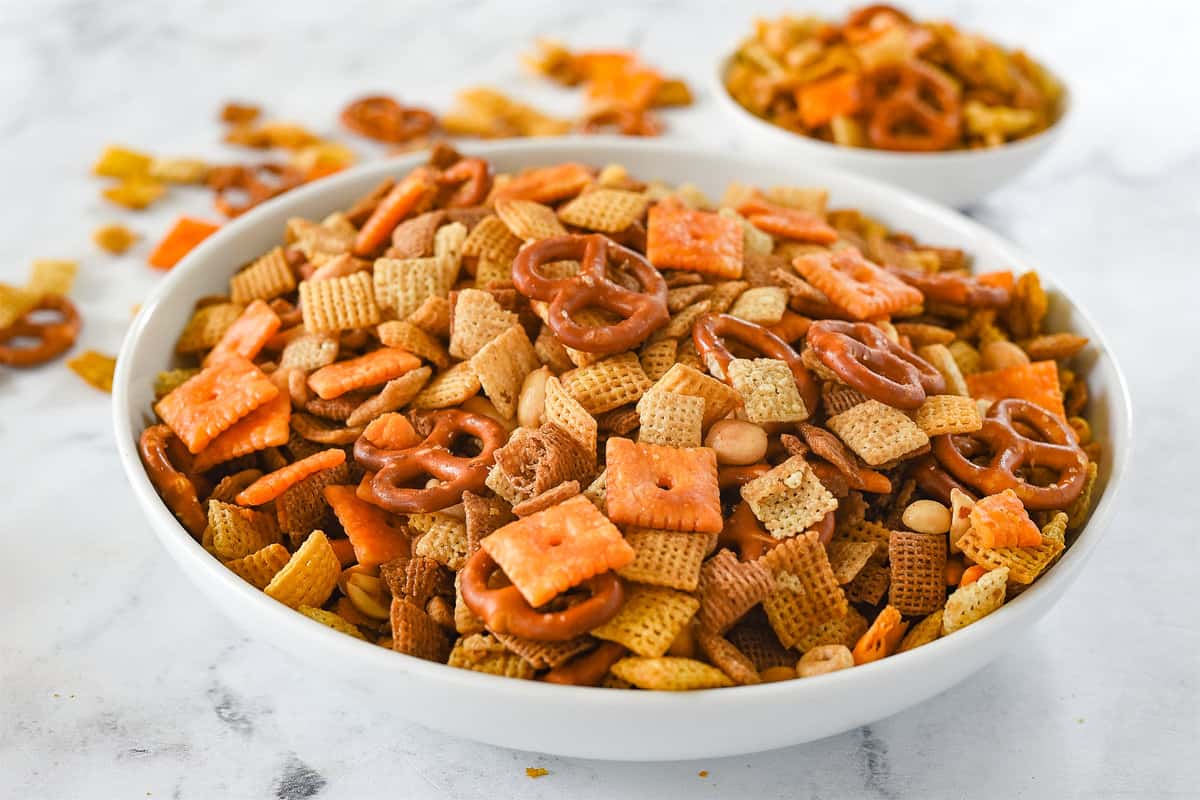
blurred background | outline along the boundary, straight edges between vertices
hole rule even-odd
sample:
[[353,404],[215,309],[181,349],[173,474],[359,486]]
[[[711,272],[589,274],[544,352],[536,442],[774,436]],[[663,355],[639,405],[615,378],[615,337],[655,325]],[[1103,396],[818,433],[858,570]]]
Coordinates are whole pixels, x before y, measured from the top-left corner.
[[[390,710],[328,683],[242,633],[203,601],[155,543],[119,473],[112,445],[107,398],[56,366],[23,376],[0,373],[0,487],[5,553],[0,565],[7,606],[0,620],[0,795],[18,797],[347,797],[384,792],[399,797],[962,796],[1106,797],[1195,796],[1200,778],[1194,747],[1200,739],[1200,632],[1190,592],[1200,555],[1194,530],[1200,507],[1194,488],[1197,415],[1196,299],[1200,294],[1195,239],[1200,221],[1200,49],[1195,44],[1200,5],[1170,2],[921,0],[904,6],[915,18],[941,18],[1026,50],[1058,72],[1073,91],[1074,113],[1058,146],[1032,170],[969,209],[969,215],[1014,241],[1093,313],[1127,372],[1136,405],[1137,449],[1114,528],[1080,579],[1021,648],[944,695],[877,725],[788,751],[698,763],[634,765],[550,758],[451,739],[404,723]],[[0,219],[0,281],[22,283],[33,258],[74,258],[82,263],[74,295],[87,319],[80,345],[115,354],[133,309],[162,277],[144,259],[170,221],[181,212],[217,220],[208,192],[183,190],[145,212],[124,211],[104,201],[88,168],[107,144],[220,161],[245,160],[245,153],[220,144],[219,106],[232,99],[261,104],[267,118],[292,121],[350,144],[365,161],[385,151],[341,131],[336,115],[348,101],[376,91],[443,112],[461,88],[488,84],[552,113],[577,114],[581,97],[527,74],[517,59],[541,35],[578,47],[629,47],[666,74],[686,78],[697,97],[693,106],[666,113],[667,138],[750,152],[710,97],[715,66],[760,15],[811,11],[840,17],[851,5],[826,2],[360,2],[267,4],[231,0],[0,2],[0,168],[8,193]],[[103,254],[89,241],[93,228],[123,221],[143,238],[122,258]],[[74,497],[109,498],[101,507],[79,509]],[[531,781],[523,768],[543,767],[551,774]]]

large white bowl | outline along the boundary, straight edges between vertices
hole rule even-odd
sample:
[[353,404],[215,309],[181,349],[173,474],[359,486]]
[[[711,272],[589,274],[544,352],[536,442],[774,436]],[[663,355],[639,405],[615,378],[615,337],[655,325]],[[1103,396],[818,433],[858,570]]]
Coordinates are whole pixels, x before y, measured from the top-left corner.
[[[775,748],[829,736],[886,717],[947,689],[1007,650],[1055,603],[1093,552],[1112,513],[1117,485],[1131,448],[1130,402],[1121,372],[1091,319],[1059,290],[1052,290],[1051,324],[1087,335],[1092,343],[1079,361],[1090,388],[1092,419],[1096,435],[1105,445],[1097,505],[1086,528],[1058,564],[1031,589],[980,622],[925,647],[861,667],[813,679],[680,694],[567,687],[493,677],[404,656],[333,631],[272,600],[225,568],[188,535],[158,498],[139,461],[135,443],[151,408],[153,376],[171,364],[173,344],[197,297],[223,292],[234,269],[278,243],[287,217],[317,218],[346,206],[385,176],[402,174],[422,158],[411,156],[366,166],[295,191],[241,217],[212,236],[169,273],[134,321],[120,353],[113,394],[116,443],[132,489],[158,539],[192,581],[250,634],[291,653],[298,661],[327,671],[332,681],[359,689],[402,716],[436,729],[503,746],[573,756],[606,759],[657,760],[714,757]],[[970,250],[982,269],[1020,268],[1033,263],[996,236],[962,216],[885,185],[808,165],[740,158],[663,143],[598,138],[475,145],[468,151],[492,159],[499,171],[572,160],[601,164],[619,161],[638,177],[693,182],[715,195],[731,180],[760,184],[789,183],[829,187],[835,205],[858,207],[928,241]]]
[[1032,167],[1061,136],[1070,108],[1070,93],[1064,92],[1060,117],[1053,125],[1038,134],[993,148],[939,152],[900,152],[844,146],[805,136],[775,125],[755,115],[738,103],[725,88],[724,77],[730,57],[721,60],[710,82],[710,89],[720,108],[749,140],[758,146],[760,155],[784,159],[786,164],[823,164],[887,182],[955,208],[967,207]]

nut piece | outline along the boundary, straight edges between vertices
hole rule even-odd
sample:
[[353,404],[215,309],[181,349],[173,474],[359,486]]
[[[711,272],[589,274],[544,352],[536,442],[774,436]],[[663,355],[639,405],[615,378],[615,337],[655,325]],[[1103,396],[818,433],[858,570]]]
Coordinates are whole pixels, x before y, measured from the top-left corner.
[[766,432],[759,426],[742,420],[724,419],[713,424],[703,443],[715,451],[718,463],[724,465],[747,465],[761,462],[766,455],[768,440]]
[[853,655],[845,645],[835,644],[816,646],[805,652],[797,664],[796,671],[800,678],[805,678],[825,674],[847,668],[852,667],[854,663]]
[[981,361],[981,369],[988,371],[1001,369],[1013,366],[1026,365],[1030,363],[1028,355],[1018,346],[1011,342],[1003,340],[996,340],[985,345],[980,349]]
[[525,377],[518,400],[517,421],[521,427],[536,428],[540,426],[544,410],[545,400],[545,389],[547,380],[551,375],[550,369],[544,366],[531,372]]
[[934,535],[947,533],[950,529],[951,521],[950,509],[935,500],[923,499],[912,502],[906,507],[902,515],[902,523],[910,529],[918,533]]

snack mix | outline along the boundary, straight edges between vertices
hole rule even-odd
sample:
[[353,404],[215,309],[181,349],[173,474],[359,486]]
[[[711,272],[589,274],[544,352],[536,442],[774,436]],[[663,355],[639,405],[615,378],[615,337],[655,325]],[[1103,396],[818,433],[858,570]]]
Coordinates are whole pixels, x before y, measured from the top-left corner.
[[1020,50],[1008,50],[977,35],[963,33],[947,22],[918,22],[893,6],[877,4],[852,11],[840,25],[817,17],[790,17],[757,21],[753,35],[743,41],[728,66],[724,82],[731,96],[749,112],[789,131],[841,145],[900,151],[936,151],[997,146],[1040,133],[1059,118],[1063,96],[1061,84],[1044,68]]
[[1035,272],[971,274],[966,252],[920,243],[855,210],[830,210],[819,188],[731,186],[717,205],[694,187],[642,182],[617,165],[556,164],[495,176],[490,164],[442,145],[420,166],[321,220],[291,219],[279,245],[235,272],[227,296],[201,298],[177,341],[178,363],[155,381],[157,420],[140,435],[140,451],[150,479],[179,521],[212,555],[257,589],[336,631],[404,654],[495,675],[575,685],[671,690],[703,689],[809,677],[854,667],[932,642],[992,613],[1049,569],[1087,517],[1100,451],[1083,416],[1087,388],[1068,365],[1088,340],[1044,329],[1048,301]]

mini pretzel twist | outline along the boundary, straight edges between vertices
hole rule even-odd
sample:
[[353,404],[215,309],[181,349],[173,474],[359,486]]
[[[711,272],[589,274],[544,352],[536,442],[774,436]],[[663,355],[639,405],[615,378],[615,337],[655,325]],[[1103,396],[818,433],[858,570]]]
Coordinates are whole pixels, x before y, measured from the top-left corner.
[[[518,291],[528,297],[550,303],[547,324],[563,344],[576,350],[600,354],[618,353],[635,348],[655,330],[668,321],[667,286],[660,273],[640,254],[616,243],[601,234],[556,236],[538,241],[523,248],[513,263],[513,281]],[[599,308],[618,314],[623,320],[612,325],[586,326],[575,321],[572,315],[587,308]],[[630,267],[643,292],[631,291],[612,281],[607,275],[609,260],[620,261]],[[552,279],[538,272],[541,265],[564,260],[578,260],[581,264],[580,273],[575,277]]]
[[947,149],[959,139],[961,124],[961,105],[958,89],[952,81],[932,67],[915,60],[907,63],[883,66],[871,73],[869,83],[875,104],[868,123],[867,134],[872,146],[889,150],[912,151],[933,151]]
[[[1073,429],[1057,416],[1026,400],[1009,398],[993,403],[980,431],[959,435],[947,434],[934,437],[932,451],[938,461],[953,477],[986,494],[995,494],[1011,488],[1025,506],[1032,510],[1062,509],[1077,499],[1087,482],[1088,457],[1079,445]],[[1057,481],[1045,487],[1031,483],[1018,472],[1027,467],[1047,468],[1058,473]],[[986,465],[977,464],[968,457],[974,447],[983,446],[989,454]]]
[[404,106],[388,96],[376,95],[362,98],[351,103],[341,113],[341,121],[349,129],[365,137],[393,144],[400,144],[430,133],[436,122],[434,115],[428,111],[420,108]]
[[438,184],[451,191],[442,206],[449,208],[462,208],[480,205],[485,201],[492,187],[492,175],[489,163],[481,158],[470,157],[460,159],[440,173],[436,180]]
[[[354,444],[354,458],[365,468],[377,471],[369,487],[376,503],[394,513],[408,514],[438,511],[461,502],[465,491],[480,491],[483,487],[496,450],[505,443],[507,433],[502,425],[489,417],[457,410],[443,410],[432,415],[433,427],[423,441],[409,448],[389,450],[376,447],[363,434]],[[481,441],[481,450],[476,456],[457,456],[451,450],[452,444],[465,435]],[[438,479],[442,483],[428,488],[420,485],[430,477]]]
[[463,598],[468,607],[483,620],[488,629],[496,633],[509,634],[543,642],[567,641],[588,632],[612,619],[620,609],[624,599],[623,585],[613,572],[606,572],[584,581],[580,586],[590,593],[588,598],[561,611],[538,611],[527,602],[515,585],[508,585],[501,588],[489,588],[489,580],[500,566],[482,547],[470,558],[460,574],[460,586]]
[[196,488],[192,480],[172,464],[169,452],[169,446],[174,434],[166,424],[157,424],[144,429],[139,440],[139,453],[152,483],[166,504],[189,533],[199,540],[207,524],[207,517],[198,499]]
[[[36,366],[48,362],[68,350],[76,341],[82,322],[75,305],[67,298],[57,295],[47,295],[38,300],[37,304],[8,327],[0,330],[0,364],[19,368]],[[57,322],[42,322],[37,317],[39,312],[55,312],[60,318]],[[34,344],[27,346],[15,346],[8,343],[15,339],[35,340]]]
[[907,284],[920,290],[926,299],[973,308],[1001,308],[1007,306],[1011,299],[1011,291],[1001,286],[993,286],[982,283],[975,278],[962,274],[950,272],[931,273],[890,266],[887,269]]
[[[214,204],[219,211],[228,217],[235,217],[276,196],[301,185],[304,181],[304,175],[293,166],[271,163],[262,163],[254,165],[237,165],[218,167],[212,170],[208,179],[208,186],[215,194]],[[244,199],[240,202],[231,199],[231,195],[239,195]]]
[[972,499],[976,499],[975,493],[944,470],[934,456],[930,453],[915,459],[909,471],[909,475],[921,490],[943,503],[950,504],[951,500],[951,491],[956,488]]
[[810,326],[806,341],[820,360],[844,382],[871,398],[897,408],[912,409],[921,406],[927,394],[938,394],[946,391],[945,379],[935,368],[923,359],[893,342],[878,328],[868,323],[853,323],[834,320],[819,320]]
[[759,325],[725,314],[705,314],[695,322],[692,333],[695,345],[710,372],[728,383],[728,365],[735,358],[721,339],[731,338],[770,358],[784,361],[791,370],[797,387],[810,414],[815,413],[820,397],[820,389],[802,363],[800,356],[789,344],[777,335]]

